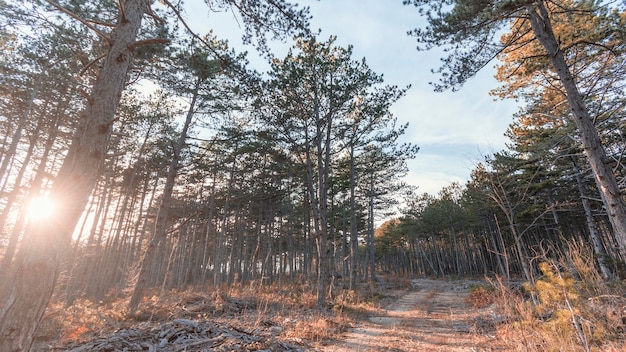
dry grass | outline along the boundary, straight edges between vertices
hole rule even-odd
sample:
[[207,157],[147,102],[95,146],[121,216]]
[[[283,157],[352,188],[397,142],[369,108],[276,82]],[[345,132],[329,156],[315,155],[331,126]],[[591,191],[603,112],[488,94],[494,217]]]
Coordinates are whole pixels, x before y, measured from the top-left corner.
[[495,301],[494,293],[495,289],[491,286],[486,286],[480,285],[470,287],[469,293],[465,300],[465,302],[475,308],[484,308],[492,305]]
[[334,338],[352,326],[353,321],[345,315],[339,314],[334,315],[316,314],[315,316],[297,321],[285,332],[285,337],[292,339],[303,339],[315,343]]
[[[569,260],[582,279],[576,279],[556,268],[570,267],[559,263],[546,262],[542,267],[545,275],[534,284],[515,290],[500,282],[492,283],[492,287],[485,285],[471,286],[469,294],[458,302],[473,309],[458,307],[459,311],[439,312],[430,306],[447,295],[433,290],[424,291],[418,309],[402,316],[403,324],[393,328],[393,340],[387,341],[385,346],[411,351],[408,346],[433,340],[445,320],[455,319],[454,328],[467,325],[471,336],[465,335],[464,339],[472,338],[477,341],[475,345],[494,350],[527,351],[626,351],[626,283],[618,281],[606,283],[602,281],[581,252],[571,251]],[[148,326],[179,319],[210,321],[254,334],[271,332],[274,339],[304,346],[317,346],[324,341],[336,339],[358,320],[363,321],[366,316],[381,316],[390,295],[404,295],[411,282],[402,277],[396,277],[379,286],[362,284],[355,290],[337,289],[332,299],[332,310],[320,310],[316,307],[317,298],[310,287],[293,284],[258,288],[223,286],[217,289],[157,292],[142,302],[136,315],[129,319],[125,313],[126,300],[116,298],[106,302],[93,302],[86,300],[76,300],[72,306],[66,308],[60,303],[50,304],[39,332],[39,341],[56,341],[57,347],[72,341],[85,341],[139,324]],[[497,349],[494,344],[507,341],[508,349]],[[485,325],[475,330],[478,319]],[[485,330],[494,340],[485,340]]]
[[121,323],[124,319],[123,301],[117,301],[111,304],[105,304],[101,302],[93,302],[85,299],[75,300],[73,305],[66,308],[62,302],[56,302],[51,304],[48,308],[38,331],[39,340],[57,340],[63,342],[74,340],[80,340],[92,334],[120,328]]
[[317,298],[310,288],[294,284],[258,288],[244,287],[221,287],[210,292],[188,291],[172,291],[159,294],[157,292],[142,301],[136,314],[128,318],[125,309],[128,299],[117,299],[110,303],[76,300],[71,307],[64,307],[62,303],[54,303],[49,306],[39,330],[38,342],[60,346],[71,342],[84,341],[109,334],[117,330],[139,325],[150,326],[178,319],[186,319],[200,321],[207,320],[253,333],[271,327],[278,340],[293,341],[304,344],[313,343],[335,337],[353,324],[353,318],[344,311],[357,312],[373,305],[362,300],[376,301],[375,293],[364,290],[352,293],[342,291],[335,300],[336,304],[333,310],[318,310],[317,305]]
[[[574,244],[570,248],[566,262],[558,263],[546,260],[539,265],[543,275],[533,285],[525,284],[522,289],[513,290],[500,282],[496,284],[496,301],[509,322],[498,327],[498,334],[504,340],[511,342],[511,351],[582,351],[586,352],[597,351],[622,351],[626,350],[626,285],[623,281],[604,282],[593,266],[593,258],[589,252]],[[576,278],[563,268],[570,268],[566,263],[570,263],[578,275]]]
[[344,313],[354,318],[361,318],[380,310],[381,304],[386,297],[386,293],[376,286],[369,284],[361,284],[354,290],[350,290],[346,289],[340,290],[338,294],[334,297],[332,310],[339,313]]

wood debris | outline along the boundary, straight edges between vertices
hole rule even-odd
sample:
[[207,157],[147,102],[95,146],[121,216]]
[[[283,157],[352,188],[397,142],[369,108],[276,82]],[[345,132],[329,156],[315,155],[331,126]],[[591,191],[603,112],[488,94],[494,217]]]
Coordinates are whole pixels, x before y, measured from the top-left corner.
[[81,352],[128,351],[168,352],[199,351],[304,351],[304,347],[291,342],[280,341],[277,337],[277,332],[281,330],[274,325],[265,323],[250,331],[246,329],[232,325],[219,324],[208,320],[198,321],[187,319],[175,319],[171,321],[155,326],[146,325],[118,330],[112,334],[81,343],[73,342],[63,346],[56,346],[49,349],[56,351]]

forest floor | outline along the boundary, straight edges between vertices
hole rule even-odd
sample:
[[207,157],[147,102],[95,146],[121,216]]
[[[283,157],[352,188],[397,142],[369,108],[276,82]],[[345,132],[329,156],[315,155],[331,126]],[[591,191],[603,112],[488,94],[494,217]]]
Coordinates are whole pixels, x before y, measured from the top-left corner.
[[473,281],[446,281],[422,279],[412,279],[410,288],[405,291],[397,291],[399,298],[391,301],[380,311],[361,320],[355,327],[350,329],[338,339],[329,342],[319,349],[324,352],[363,351],[469,351],[480,352],[509,350],[505,343],[496,337],[497,314],[493,311],[493,307],[477,308],[466,302],[470,287],[484,283]]
[[[465,280],[450,281],[418,279],[400,281],[389,278],[375,288],[368,284],[347,295],[345,291],[337,294],[332,312],[321,312],[316,307],[316,296],[297,286],[288,286],[261,294],[258,290],[216,291],[206,295],[190,292],[181,292],[156,295],[142,303],[139,313],[130,318],[122,313],[125,300],[120,300],[107,304],[78,300],[71,306],[54,305],[48,309],[35,351],[255,351],[318,351],[323,352],[358,351],[505,351],[507,346],[496,332],[499,322],[494,305],[478,309],[466,299],[472,286],[486,285],[484,282]],[[362,304],[364,296],[370,303]]]
[[136,315],[124,313],[128,300],[124,294],[112,294],[99,301],[78,299],[68,306],[61,298],[47,308],[33,351],[109,352],[122,351],[172,352],[177,351],[295,351],[341,352],[346,351],[426,351],[479,352],[553,350],[555,346],[570,351],[626,351],[626,297],[618,284],[615,293],[593,295],[581,303],[588,310],[582,322],[605,334],[592,342],[599,348],[583,349],[574,335],[545,335],[557,319],[539,320],[531,313],[524,322],[506,316],[501,304],[510,305],[486,281],[411,279],[400,277],[388,277],[374,285],[363,283],[355,290],[340,290],[332,293],[332,310],[317,309],[317,299],[310,286],[287,284],[264,287],[242,287],[181,291],[156,291],[142,302]]

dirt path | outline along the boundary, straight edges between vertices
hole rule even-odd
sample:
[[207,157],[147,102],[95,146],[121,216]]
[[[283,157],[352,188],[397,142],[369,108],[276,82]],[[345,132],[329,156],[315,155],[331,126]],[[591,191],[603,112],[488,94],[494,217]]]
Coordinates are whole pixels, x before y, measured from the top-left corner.
[[408,291],[400,298],[386,307],[382,314],[370,317],[346,333],[343,340],[320,349],[325,352],[360,351],[469,351],[479,352],[505,351],[504,346],[493,335],[493,330],[481,326],[481,322],[488,321],[489,309],[476,309],[467,305],[464,300],[468,293],[471,281],[456,281],[452,282],[422,279],[412,280],[412,289]]

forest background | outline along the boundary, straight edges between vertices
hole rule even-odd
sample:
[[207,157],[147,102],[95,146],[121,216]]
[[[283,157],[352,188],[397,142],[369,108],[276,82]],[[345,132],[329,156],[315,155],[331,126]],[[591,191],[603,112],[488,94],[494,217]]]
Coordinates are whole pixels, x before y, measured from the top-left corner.
[[[268,62],[268,72],[258,73],[249,66],[246,55],[231,48],[214,33],[196,33],[184,19],[183,4],[132,0],[121,2],[2,2],[2,83],[2,158],[0,162],[2,239],[0,333],[2,351],[27,350],[54,291],[69,305],[80,297],[95,300],[128,297],[128,313],[134,313],[150,289],[209,289],[226,285],[268,285],[295,282],[307,283],[316,293],[319,307],[325,307],[334,287],[341,284],[352,290],[362,280],[376,281],[377,271],[439,277],[496,275],[533,281],[539,272],[539,258],[569,259],[571,246],[589,248],[603,277],[609,279],[623,273],[625,209],[620,191],[624,189],[624,3],[580,1],[540,2],[507,2],[490,9],[462,2],[440,20],[441,11],[428,12],[430,27],[412,32],[423,50],[443,45],[452,56],[442,61],[441,80],[436,89],[457,88],[497,56],[497,77],[502,84],[493,94],[518,100],[522,106],[507,131],[508,149],[489,155],[475,167],[467,184],[454,183],[435,194],[416,194],[401,180],[418,148],[399,139],[407,130],[390,112],[392,105],[407,94],[407,87],[388,85],[349,47],[338,46],[335,37],[317,37],[309,30],[307,10],[281,1],[207,1],[210,11],[232,11],[244,29],[244,36]],[[278,58],[268,48],[267,37],[288,38],[294,35],[291,49]],[[400,199],[405,201],[402,215],[376,229],[376,220],[389,215]],[[419,7],[440,10],[440,2],[405,1]],[[34,205],[45,201],[53,203],[54,215]],[[160,88],[149,94],[139,88],[147,82]],[[602,145],[589,145],[587,132],[593,132]],[[572,81],[580,99],[573,98],[567,77]],[[590,122],[593,131],[583,130],[578,121]],[[613,190],[601,182],[612,178]]]

